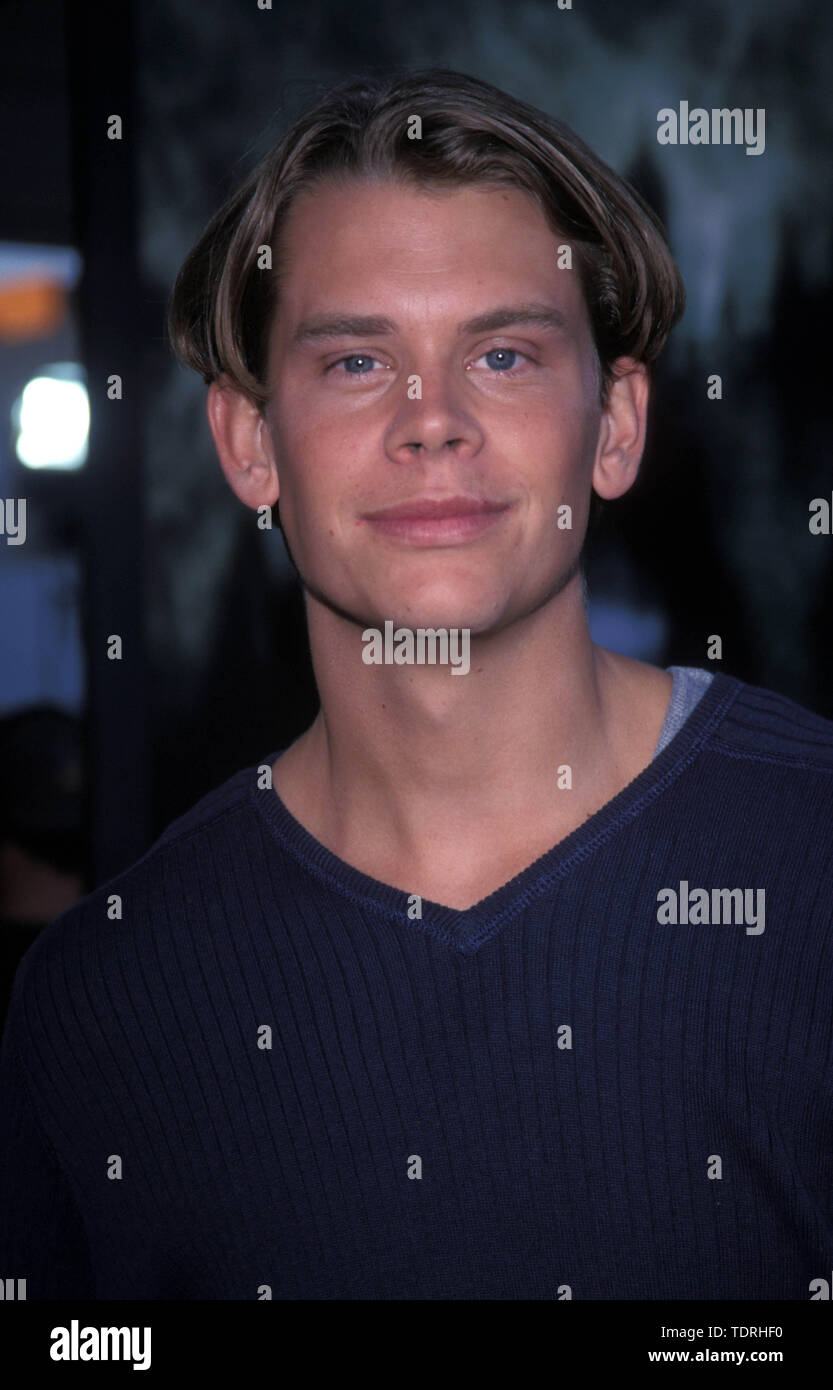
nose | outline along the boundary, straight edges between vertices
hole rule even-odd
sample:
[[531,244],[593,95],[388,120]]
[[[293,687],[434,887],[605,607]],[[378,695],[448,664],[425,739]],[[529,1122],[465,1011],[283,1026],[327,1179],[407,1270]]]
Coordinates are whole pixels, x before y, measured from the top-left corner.
[[461,458],[471,457],[482,446],[483,431],[463,398],[462,386],[454,381],[448,371],[437,370],[430,372],[415,373],[409,376],[386,436],[386,447],[389,457],[398,462],[409,462],[416,456],[441,457],[449,453]]

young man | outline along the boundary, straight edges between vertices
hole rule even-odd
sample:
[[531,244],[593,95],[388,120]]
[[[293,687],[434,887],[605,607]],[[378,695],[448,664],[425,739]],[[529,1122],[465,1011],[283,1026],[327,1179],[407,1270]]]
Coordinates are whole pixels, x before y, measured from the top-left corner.
[[[208,416],[221,463],[233,492],[251,509],[275,507],[304,588],[321,712],[298,742],[241,771],[174,823],[139,862],[65,914],[30,949],[18,974],[1,1062],[6,1134],[2,1224],[3,1274],[28,1280],[28,1296],[175,1299],[806,1299],[833,1266],[833,1049],[830,1042],[833,725],[787,700],[716,671],[660,670],[595,646],[587,630],[580,561],[591,498],[616,499],[634,483],[643,449],[651,367],[683,305],[683,288],[658,224],[641,200],[565,127],[483,82],[436,70],[337,92],[295,126],[209,226],[180,272],[170,310],[175,347],[208,381]],[[427,628],[470,644],[468,664],[416,659],[408,640]]]

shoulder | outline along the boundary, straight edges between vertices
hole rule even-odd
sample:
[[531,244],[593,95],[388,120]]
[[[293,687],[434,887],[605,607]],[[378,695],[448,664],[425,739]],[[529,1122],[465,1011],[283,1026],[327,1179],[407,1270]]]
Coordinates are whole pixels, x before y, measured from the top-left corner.
[[104,1009],[117,1015],[122,1001],[151,986],[163,957],[167,965],[178,950],[192,954],[199,949],[198,941],[207,946],[221,893],[217,886],[224,874],[230,877],[257,828],[252,799],[262,763],[242,769],[213,789],[169,825],[139,859],[86,895],[41,931],[23,957],[16,974],[13,991],[14,1016],[31,1032],[45,1032],[71,1014],[75,1022]]
[[782,694],[723,675],[715,675],[715,696],[700,748],[698,782],[701,804],[711,823],[753,853],[755,846],[784,872],[801,861],[833,883],[833,855],[830,850],[833,821],[833,722]]
[[815,775],[822,786],[833,782],[833,721],[785,696],[769,689],[737,681],[735,693],[710,741],[711,748],[739,761],[765,763]]

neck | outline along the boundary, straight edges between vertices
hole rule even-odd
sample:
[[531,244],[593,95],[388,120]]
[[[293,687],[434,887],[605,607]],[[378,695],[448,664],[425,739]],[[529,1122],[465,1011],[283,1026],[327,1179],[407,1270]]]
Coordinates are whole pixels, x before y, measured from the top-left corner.
[[[312,831],[352,863],[372,849],[376,862],[437,862],[439,826],[446,844],[529,842],[529,826],[538,826],[544,843],[591,814],[649,762],[662,724],[639,708],[637,689],[644,695],[644,674],[653,672],[670,689],[670,677],[597,646],[589,637],[579,572],[553,599],[523,620],[485,637],[471,636],[469,673],[455,676],[449,666],[364,665],[360,626],[307,596],[310,647],[321,703],[320,713],[307,733],[276,763],[275,788],[280,796],[292,786],[296,809]],[[554,796],[554,782],[565,764],[571,769],[572,789]]]

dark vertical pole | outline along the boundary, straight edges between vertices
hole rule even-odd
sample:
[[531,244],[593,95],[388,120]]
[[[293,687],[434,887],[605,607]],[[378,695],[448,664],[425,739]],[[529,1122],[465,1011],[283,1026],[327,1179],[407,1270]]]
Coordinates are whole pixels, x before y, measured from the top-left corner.
[[[136,177],[138,150],[134,80],[133,4],[122,0],[117,6],[69,3],[65,6],[70,80],[72,175],[76,237],[84,265],[80,294],[81,336],[91,411],[89,459],[79,476],[85,581],[83,618],[88,677],[87,724],[90,780],[91,888],[129,865],[147,848],[150,823],[146,683],[143,624],[141,428],[143,409],[140,368]],[[108,398],[114,376],[121,379],[121,399]],[[108,659],[115,637],[122,641],[121,660]],[[121,120],[121,138],[107,138],[115,116]]]

